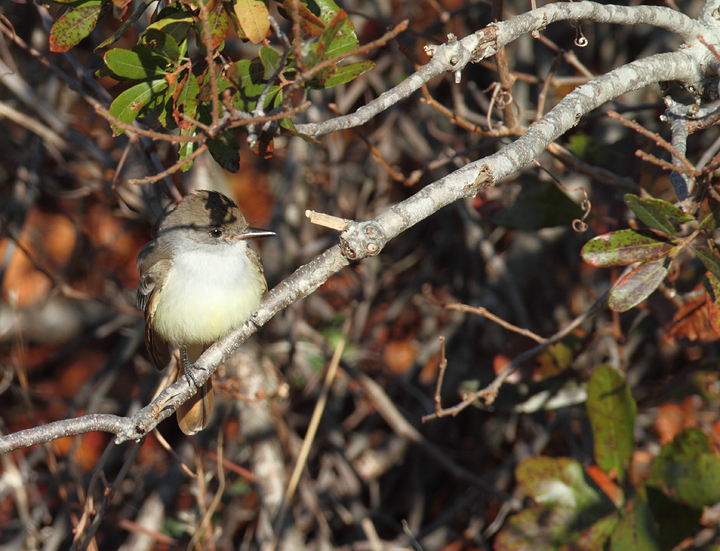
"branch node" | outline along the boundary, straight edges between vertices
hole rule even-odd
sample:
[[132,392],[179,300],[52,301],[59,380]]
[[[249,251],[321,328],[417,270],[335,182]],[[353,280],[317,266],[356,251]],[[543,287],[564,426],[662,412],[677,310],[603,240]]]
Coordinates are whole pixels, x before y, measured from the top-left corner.
[[369,221],[363,223],[353,224],[345,231],[340,235],[340,243],[344,256],[352,261],[361,259],[370,256],[375,256],[383,249],[388,239],[384,232],[382,227],[376,221]]

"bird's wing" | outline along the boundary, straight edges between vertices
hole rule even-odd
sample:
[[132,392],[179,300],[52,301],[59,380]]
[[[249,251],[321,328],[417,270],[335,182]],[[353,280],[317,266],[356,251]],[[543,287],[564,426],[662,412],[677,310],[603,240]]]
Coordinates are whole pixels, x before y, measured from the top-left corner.
[[137,296],[137,306],[144,312],[145,326],[145,340],[146,346],[157,368],[162,369],[166,366],[170,359],[168,344],[152,327],[152,317],[156,308],[160,294],[172,266],[172,261],[168,259],[162,259],[149,265],[139,260],[138,264],[140,268],[141,273]]

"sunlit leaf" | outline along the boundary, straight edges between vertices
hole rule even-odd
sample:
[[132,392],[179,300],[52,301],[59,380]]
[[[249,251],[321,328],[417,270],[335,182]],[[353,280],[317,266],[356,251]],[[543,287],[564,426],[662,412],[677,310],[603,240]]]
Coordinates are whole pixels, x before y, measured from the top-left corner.
[[51,29],[49,38],[50,50],[54,52],[65,52],[69,50],[89,35],[96,25],[102,9],[102,0],[89,0],[89,1],[76,3],[73,8],[54,23]]
[[259,57],[262,62],[264,69],[264,74],[263,76],[264,80],[269,80],[272,76],[279,64],[280,58],[280,54],[272,48],[263,46],[259,52]]
[[154,78],[162,77],[165,73],[167,62],[164,58],[152,55],[149,49],[141,52],[117,48],[109,50],[105,55],[104,60],[107,66],[113,73],[119,77],[134,80],[143,80]]
[[[200,144],[199,142],[183,142],[179,144],[178,151],[178,160],[183,161],[185,160],[196,151]],[[181,135],[186,136],[192,136],[196,134],[196,127],[192,127],[187,130],[181,130]],[[181,170],[186,173],[191,168],[195,162],[191,160],[182,165]]]
[[565,457],[554,458],[541,456],[524,459],[516,468],[516,478],[519,488],[536,502],[549,508],[560,505],[571,506],[577,510],[584,509],[596,510],[604,514],[614,509],[608,498],[589,484],[583,468],[576,460]]
[[646,204],[652,205],[656,209],[668,217],[674,217],[679,223],[683,223],[695,220],[697,219],[693,216],[685,213],[679,208],[671,203],[668,202],[661,199],[653,198],[642,198],[641,201]]
[[675,246],[649,230],[628,230],[610,232],[594,238],[586,243],[581,250],[581,255],[584,261],[594,266],[601,267],[606,267],[622,265],[628,265],[633,263],[659,259],[667,255]]
[[643,264],[633,270],[622,278],[616,285],[611,292],[608,302],[609,307],[613,310],[619,312],[627,311],[646,299],[660,285],[667,275],[669,263],[668,259],[661,259]]
[[624,473],[628,468],[635,448],[634,431],[637,408],[636,404],[624,379],[617,371],[605,365],[600,365],[594,371],[588,384],[587,410],[592,429],[596,464],[607,473],[615,469],[621,483],[624,479]]
[[624,198],[626,203],[636,216],[641,220],[649,227],[656,230],[673,237],[677,237],[677,233],[674,227],[666,215],[662,212],[652,203],[632,194],[626,194]]
[[[161,93],[168,89],[168,82],[164,79],[158,79],[158,80],[143,82],[132,87],[125,91],[116,98],[111,105],[109,111],[111,115],[123,122],[128,124],[133,122],[139,115],[142,109],[159,98]],[[113,124],[113,131],[117,134],[122,134],[123,130]]]
[[[493,548],[497,551],[548,551],[561,549],[563,545],[598,542],[600,550],[616,523],[614,508],[607,496],[590,485],[581,465],[575,460],[568,458],[532,457],[521,462],[516,469],[516,477],[519,487],[539,505],[523,511],[510,517],[498,534]],[[585,547],[573,547],[573,549],[585,549]]]
[[143,40],[147,33],[153,29],[161,31],[172,36],[175,41],[179,45],[187,40],[188,33],[191,27],[194,23],[193,17],[187,12],[178,8],[165,8],[161,14],[161,18],[149,25],[145,32],[141,37]]
[[[211,47],[215,49],[220,47],[226,38],[229,30],[229,20],[228,15],[225,11],[222,3],[218,3],[216,7],[209,13],[208,27],[212,37]],[[202,31],[200,28],[199,30],[200,34]]]
[[[353,25],[344,13],[340,14],[341,10],[337,4],[332,0],[314,0],[320,10],[320,18],[326,26],[334,25],[337,31],[332,33],[332,39],[330,43],[326,43],[325,51],[323,59],[330,59],[351,51],[358,47],[358,41]],[[326,28],[322,34],[327,36],[328,32]]]
[[261,0],[233,0],[232,4],[235,15],[242,30],[246,37],[251,43],[256,44],[260,43],[267,35],[270,29],[270,23],[268,19],[269,12],[266,3]]
[[324,71],[309,81],[308,86],[315,89],[328,89],[338,85],[351,81],[358,76],[372,69],[376,64],[372,61],[364,61],[336,67],[331,70]]

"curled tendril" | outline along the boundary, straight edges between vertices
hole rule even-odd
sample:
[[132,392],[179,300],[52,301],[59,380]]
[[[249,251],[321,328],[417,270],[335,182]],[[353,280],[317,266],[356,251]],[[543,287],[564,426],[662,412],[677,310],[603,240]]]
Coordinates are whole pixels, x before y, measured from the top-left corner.
[[584,198],[581,202],[580,206],[584,213],[583,218],[573,220],[572,224],[573,230],[580,234],[588,230],[588,224],[584,220],[589,216],[591,208],[591,203],[588,198],[586,190],[582,189],[583,194]]
[[589,42],[582,32],[581,27],[579,23],[577,23],[576,27],[575,45],[581,48],[583,48],[587,46]]

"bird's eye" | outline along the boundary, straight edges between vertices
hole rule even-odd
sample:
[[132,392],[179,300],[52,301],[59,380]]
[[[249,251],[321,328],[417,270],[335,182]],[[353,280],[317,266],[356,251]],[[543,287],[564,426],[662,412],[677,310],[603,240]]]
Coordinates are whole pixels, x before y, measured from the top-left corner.
[[209,231],[210,235],[215,238],[219,238],[221,237],[223,233],[221,229],[219,228],[214,228]]

